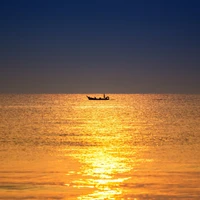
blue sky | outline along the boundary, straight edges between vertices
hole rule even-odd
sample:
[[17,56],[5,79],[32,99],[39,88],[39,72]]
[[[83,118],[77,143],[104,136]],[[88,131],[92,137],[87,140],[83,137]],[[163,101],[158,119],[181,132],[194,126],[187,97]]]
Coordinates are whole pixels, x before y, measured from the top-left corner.
[[22,0],[16,1],[1,1],[0,10],[0,77],[0,93],[200,93],[200,3],[196,1],[144,1],[63,1],[26,1]]

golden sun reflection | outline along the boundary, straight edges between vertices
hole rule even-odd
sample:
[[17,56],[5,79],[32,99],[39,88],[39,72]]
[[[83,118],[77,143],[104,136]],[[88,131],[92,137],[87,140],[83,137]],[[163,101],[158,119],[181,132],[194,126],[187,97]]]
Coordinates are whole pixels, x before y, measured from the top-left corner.
[[87,102],[85,106],[81,105],[82,111],[78,113],[79,118],[84,119],[84,122],[74,130],[83,134],[77,137],[77,144],[82,144],[77,149],[77,151],[71,155],[75,160],[78,160],[81,166],[79,171],[69,185],[65,185],[75,189],[84,190],[85,194],[79,195],[79,199],[111,199],[119,197],[123,194],[124,186],[132,177],[130,177],[130,172],[138,163],[138,158],[134,159],[129,159],[138,154],[138,149],[132,147],[131,143],[132,137],[129,132],[129,125],[122,119],[117,110],[112,107],[109,107],[109,101],[106,105],[102,102],[97,105],[92,102]]
[[82,179],[73,182],[74,186],[75,187],[79,188],[83,187],[88,188],[94,188],[94,190],[92,194],[81,196],[80,199],[91,199],[95,198],[99,199],[112,198],[117,195],[119,195],[122,193],[122,189],[119,187],[121,183],[125,182],[124,181],[129,179],[131,177],[124,177],[123,173],[128,171],[132,169],[131,168],[117,157],[115,157],[111,155],[104,150],[100,151],[97,149],[99,151],[93,151],[93,153],[85,152],[85,156],[81,158],[84,163],[82,170]]

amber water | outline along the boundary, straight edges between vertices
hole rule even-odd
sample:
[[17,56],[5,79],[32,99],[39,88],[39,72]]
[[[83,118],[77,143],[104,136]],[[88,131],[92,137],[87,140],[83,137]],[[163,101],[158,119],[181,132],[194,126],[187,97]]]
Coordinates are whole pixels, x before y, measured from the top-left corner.
[[[139,95],[126,95],[110,94],[110,101],[89,101],[85,95],[47,95],[0,95],[0,199],[180,199],[200,199],[200,95]],[[103,96],[98,94],[92,96]]]

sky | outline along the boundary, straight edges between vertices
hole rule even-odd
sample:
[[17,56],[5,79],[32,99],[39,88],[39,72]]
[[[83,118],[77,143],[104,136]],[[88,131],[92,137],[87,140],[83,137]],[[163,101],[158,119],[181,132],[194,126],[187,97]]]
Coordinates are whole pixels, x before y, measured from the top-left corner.
[[157,0],[117,1],[107,0],[75,1],[59,0],[55,1],[35,0],[2,0],[0,6],[0,93],[116,93],[200,93],[200,2],[192,0],[188,1],[182,0]]

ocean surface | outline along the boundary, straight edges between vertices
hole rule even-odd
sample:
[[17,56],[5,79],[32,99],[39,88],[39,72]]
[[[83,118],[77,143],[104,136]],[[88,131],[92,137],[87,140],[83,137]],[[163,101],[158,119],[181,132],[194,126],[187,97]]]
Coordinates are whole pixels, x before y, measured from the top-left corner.
[[[111,101],[88,101],[85,95],[55,95],[51,94],[45,95],[40,95],[0,95],[0,199],[101,199],[179,199],[200,199],[200,95],[156,95],[140,94],[126,95],[110,94]],[[99,94],[91,96],[103,96]]]

